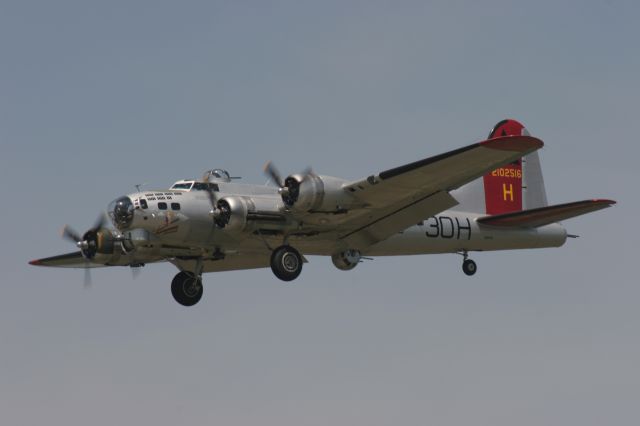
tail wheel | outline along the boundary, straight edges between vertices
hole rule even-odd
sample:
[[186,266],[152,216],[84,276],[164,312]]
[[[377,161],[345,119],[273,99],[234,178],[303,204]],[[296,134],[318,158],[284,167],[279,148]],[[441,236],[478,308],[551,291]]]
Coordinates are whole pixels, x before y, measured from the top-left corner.
[[462,267],[463,271],[466,275],[471,276],[475,274],[477,270],[477,266],[475,262],[471,259],[467,259],[463,261]]
[[178,303],[184,306],[193,306],[202,298],[203,290],[201,276],[196,276],[194,273],[186,271],[182,271],[175,276],[171,284],[171,291],[174,298]]
[[271,257],[271,268],[276,277],[284,281],[291,281],[297,278],[301,273],[303,261],[302,257],[298,251],[289,246],[280,246],[273,251]]

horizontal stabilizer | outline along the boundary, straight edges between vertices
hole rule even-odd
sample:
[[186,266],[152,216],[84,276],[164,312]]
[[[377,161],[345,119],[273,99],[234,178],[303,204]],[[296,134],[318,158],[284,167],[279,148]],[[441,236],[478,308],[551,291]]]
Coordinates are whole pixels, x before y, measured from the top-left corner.
[[509,213],[482,217],[477,220],[479,224],[501,227],[529,227],[534,228],[557,222],[574,217],[609,207],[616,203],[615,201],[603,199],[594,199],[568,203],[544,207]]

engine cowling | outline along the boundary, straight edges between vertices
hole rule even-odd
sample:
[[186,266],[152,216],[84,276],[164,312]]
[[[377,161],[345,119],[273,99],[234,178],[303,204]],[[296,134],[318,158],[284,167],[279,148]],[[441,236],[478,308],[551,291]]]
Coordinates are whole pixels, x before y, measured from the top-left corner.
[[214,213],[214,222],[218,228],[233,232],[239,232],[245,229],[247,225],[247,214],[249,210],[248,202],[245,198],[239,197],[225,197],[217,201]]
[[293,210],[302,212],[313,211],[334,211],[348,207],[352,201],[352,197],[342,188],[347,181],[338,178],[316,175],[311,173],[306,175],[295,174],[287,177],[284,182],[284,187],[281,191],[281,197],[286,207]]
[[285,188],[280,192],[284,204],[289,208],[294,208],[300,211],[307,211],[318,207],[322,201],[324,194],[324,185],[322,180],[319,176],[312,174],[303,175],[295,174],[287,177],[284,182]]
[[99,229],[90,229],[83,235],[82,240],[79,244],[82,254],[87,259],[92,259],[98,254],[109,255],[114,253],[114,232],[106,228],[101,228]]
[[360,261],[361,257],[361,253],[357,250],[350,249],[332,255],[332,261],[336,268],[346,271],[355,268]]

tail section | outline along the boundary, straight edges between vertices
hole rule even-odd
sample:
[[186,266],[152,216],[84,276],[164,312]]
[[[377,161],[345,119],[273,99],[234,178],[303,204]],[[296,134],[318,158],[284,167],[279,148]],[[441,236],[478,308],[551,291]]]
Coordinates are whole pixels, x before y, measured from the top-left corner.
[[[451,193],[460,203],[456,210],[494,215],[518,212],[524,209],[538,208],[547,206],[546,193],[538,153],[534,152],[510,164],[501,167],[487,174],[480,179],[462,187]],[[507,136],[529,136],[527,129],[518,121],[511,119],[506,119],[496,124],[490,133],[488,139]]]
[[[500,228],[535,228],[606,208],[614,205],[616,201],[605,199],[594,199],[548,206],[539,156],[537,151],[509,164],[501,167],[470,183],[450,193],[459,203],[455,210],[474,213],[481,213],[487,215],[476,219],[479,224]],[[497,123],[490,133],[488,139],[511,136],[530,136],[524,125],[515,120],[507,119]]]

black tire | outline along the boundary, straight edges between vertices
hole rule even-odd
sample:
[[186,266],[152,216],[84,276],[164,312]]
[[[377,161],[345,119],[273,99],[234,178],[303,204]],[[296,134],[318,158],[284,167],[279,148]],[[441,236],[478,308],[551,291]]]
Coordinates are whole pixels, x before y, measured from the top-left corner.
[[194,273],[185,271],[181,271],[173,279],[171,285],[171,291],[174,298],[178,303],[184,306],[193,306],[200,300],[203,294],[203,289],[201,277],[196,277]]
[[471,276],[475,274],[477,270],[477,266],[475,262],[471,259],[467,259],[463,262],[462,267],[463,271],[466,275]]
[[271,268],[276,277],[284,281],[291,281],[297,278],[300,274],[302,270],[303,260],[299,252],[290,246],[280,246],[273,251],[271,257]]

